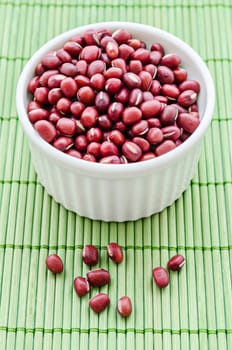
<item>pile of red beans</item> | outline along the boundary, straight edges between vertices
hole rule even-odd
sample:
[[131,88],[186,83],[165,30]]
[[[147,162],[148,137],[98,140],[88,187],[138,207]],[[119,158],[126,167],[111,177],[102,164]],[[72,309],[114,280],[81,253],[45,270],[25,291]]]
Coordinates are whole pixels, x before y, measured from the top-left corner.
[[125,29],[118,29],[112,33],[108,29],[87,30],[83,35],[78,34],[71,38],[61,49],[47,53],[36,67],[34,76],[28,86],[29,92],[34,96],[28,105],[28,117],[41,137],[59,150],[74,157],[89,161],[107,164],[120,164],[148,160],[173,150],[188,138],[200,124],[197,101],[200,85],[198,81],[188,79],[186,70],[181,67],[181,59],[176,53],[165,54],[163,46],[159,43],[153,43],[149,50],[143,41],[135,38]]

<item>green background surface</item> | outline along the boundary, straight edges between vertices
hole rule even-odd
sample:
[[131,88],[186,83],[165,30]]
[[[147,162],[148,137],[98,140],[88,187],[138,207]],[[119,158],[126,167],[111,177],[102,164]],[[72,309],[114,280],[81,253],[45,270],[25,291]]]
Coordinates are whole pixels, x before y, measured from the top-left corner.
[[[65,349],[123,349],[137,350],[202,349],[232,349],[232,281],[231,270],[232,248],[232,78],[232,0],[218,1],[191,0],[129,1],[77,1],[73,0],[53,1],[0,1],[0,257],[0,349],[35,349],[54,350]],[[85,24],[109,20],[133,21],[159,27],[178,36],[192,46],[206,62],[212,74],[216,89],[216,104],[212,122],[206,137],[197,171],[189,187],[179,200],[159,214],[135,222],[117,223],[106,223],[82,218],[66,210],[49,196],[38,181],[31,160],[28,146],[16,113],[15,90],[20,72],[31,55],[50,38],[72,28]],[[81,263],[81,252],[83,244],[92,243],[100,248],[101,260],[100,266],[110,270],[112,279],[111,285],[100,290],[110,294],[111,304],[108,310],[99,315],[94,314],[88,307],[89,296],[78,298],[73,289],[74,276],[85,274],[89,269]],[[186,257],[186,264],[180,273],[171,273],[169,286],[162,291],[155,286],[151,276],[152,267],[159,265],[165,266],[169,258],[178,252]],[[44,263],[47,255],[56,251],[64,260],[65,270],[63,274],[56,276],[47,271]],[[117,266],[107,259],[106,246],[109,241],[116,241],[123,246],[125,261]],[[117,299],[126,293],[132,298],[133,313],[126,321],[115,312]],[[96,289],[91,291],[90,296],[96,294]]]

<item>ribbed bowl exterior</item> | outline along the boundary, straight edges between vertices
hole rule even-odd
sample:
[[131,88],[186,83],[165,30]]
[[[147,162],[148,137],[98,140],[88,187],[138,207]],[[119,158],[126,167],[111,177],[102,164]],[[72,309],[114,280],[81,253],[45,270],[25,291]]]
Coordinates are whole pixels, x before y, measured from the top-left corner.
[[178,199],[187,187],[195,172],[200,153],[200,144],[196,147],[176,164],[173,164],[164,170],[150,172],[146,175],[121,178],[106,178],[94,177],[94,174],[87,176],[83,174],[61,166],[55,162],[51,163],[50,159],[33,145],[30,145],[34,165],[38,175],[39,180],[46,189],[49,194],[59,203],[63,204],[65,208],[75,212],[80,215],[94,219],[106,221],[119,221],[136,220],[161,211]]

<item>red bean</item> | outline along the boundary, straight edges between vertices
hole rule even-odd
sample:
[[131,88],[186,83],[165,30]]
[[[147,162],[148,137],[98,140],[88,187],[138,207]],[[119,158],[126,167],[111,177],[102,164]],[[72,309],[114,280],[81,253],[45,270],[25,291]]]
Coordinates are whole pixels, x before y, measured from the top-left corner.
[[107,54],[110,59],[114,59],[118,57],[119,53],[119,48],[117,43],[115,42],[108,42],[105,49]]
[[49,113],[48,111],[42,108],[37,108],[39,109],[34,109],[30,111],[29,111],[28,115],[29,119],[32,123],[34,123],[40,120],[44,120],[48,119]]
[[115,96],[116,101],[121,102],[123,104],[127,104],[128,102],[129,97],[130,93],[129,94],[129,89],[125,87],[124,87],[119,90],[119,91]]
[[76,63],[77,73],[79,75],[84,75],[86,74],[88,69],[88,65],[86,61],[84,60],[80,60]]
[[63,95],[62,96],[62,92],[60,88],[53,88],[55,89],[51,89],[48,94],[48,101],[51,105],[55,105],[58,101]]
[[129,107],[125,108],[122,114],[122,121],[127,125],[128,125],[134,124],[140,121],[142,117],[142,113],[140,109],[136,107]]
[[92,62],[96,60],[100,57],[100,50],[97,46],[93,45],[88,46],[84,47],[80,54],[80,58],[84,60],[88,63]]
[[101,144],[101,153],[103,157],[105,157],[113,155],[118,155],[119,153],[118,148],[113,142],[105,141]]
[[87,160],[89,162],[94,162],[95,163],[97,161],[93,154],[89,154],[87,153],[83,155],[82,159]]
[[119,157],[114,155],[110,156],[108,156],[101,158],[99,162],[103,164],[121,164],[121,161]]
[[79,55],[82,49],[82,46],[78,43],[73,41],[69,41],[64,44],[64,50],[68,52],[70,54],[72,58],[77,58]]
[[35,92],[36,88],[40,87],[39,86],[39,82],[40,78],[39,76],[36,76],[32,78],[28,85],[28,90],[32,95]]
[[87,77],[83,75],[78,75],[74,77],[74,79],[76,82],[79,88],[82,87],[86,86],[90,86],[90,79]]
[[94,312],[99,313],[103,311],[107,308],[110,303],[110,300],[107,294],[103,293],[100,293],[90,299],[89,304],[89,305]]
[[175,141],[180,137],[181,133],[180,129],[176,126],[174,125],[170,125],[172,126],[167,126],[162,128],[161,130],[163,134],[164,139],[169,139]]
[[28,103],[27,110],[28,113],[33,110],[38,109],[40,109],[42,107],[40,103],[34,100],[32,101],[31,101]]
[[158,51],[151,51],[150,54],[150,62],[154,65],[156,66],[160,64],[162,58],[162,54]]
[[117,146],[121,146],[125,141],[125,138],[121,131],[117,130],[113,130],[109,132],[109,141],[110,141],[117,145]]
[[157,77],[161,84],[171,84],[173,83],[175,79],[174,74],[172,70],[166,66],[160,65],[157,70]]
[[94,142],[90,142],[87,147],[87,153],[92,155],[97,158],[101,157],[101,149],[100,151],[101,144],[98,142],[92,141]]
[[129,40],[128,41],[128,45],[135,49],[135,50],[142,47],[142,43],[141,40],[133,38]]
[[65,75],[61,74],[55,74],[51,75],[48,79],[47,84],[50,89],[57,88],[59,88],[61,84],[62,80],[63,80],[67,77]]
[[56,129],[52,123],[46,120],[38,120],[34,125],[35,128],[42,138],[46,141],[50,143],[54,140],[57,134],[57,133]]
[[147,49],[143,48],[139,48],[131,55],[132,59],[136,60],[140,60],[142,63],[143,64],[147,64],[150,60],[150,53]]
[[86,151],[88,144],[88,140],[86,136],[84,135],[80,135],[76,137],[75,142],[75,146],[77,150],[82,151]]
[[196,102],[197,98],[197,93],[195,91],[191,90],[184,90],[179,96],[177,101],[179,105],[183,106],[184,107],[189,107]]
[[95,104],[98,111],[102,113],[103,112],[105,112],[108,108],[110,104],[110,98],[108,94],[106,92],[102,91],[98,93],[97,94],[95,98]]
[[43,63],[39,63],[36,67],[35,70],[35,74],[39,76],[41,76],[45,71],[45,67],[41,64]]
[[164,53],[164,49],[163,46],[159,43],[155,43],[151,45],[151,51],[159,51],[163,57]]
[[124,108],[122,103],[118,102],[113,102],[113,103],[109,105],[107,112],[108,116],[110,119],[111,120],[115,122],[118,121],[122,114],[123,110],[123,108]]
[[177,119],[177,122],[179,126],[189,133],[193,133],[198,126],[199,126],[200,122],[199,118],[190,113],[180,113]]
[[144,66],[143,69],[151,74],[152,78],[154,79],[157,73],[157,67],[153,64],[148,64]]
[[142,93],[143,98],[143,102],[147,101],[154,100],[154,98],[153,94],[149,91],[143,91],[143,95]]
[[70,106],[70,111],[74,117],[80,117],[85,108],[85,106],[82,102],[78,101],[74,101]]
[[183,82],[187,79],[187,71],[184,69],[179,67],[173,70],[173,71],[175,79],[175,81],[178,85],[179,84]]
[[80,159],[82,158],[82,154],[78,151],[76,149],[72,149],[72,148],[70,149],[65,153],[73,157]]
[[198,82],[195,80],[186,80],[182,82],[179,86],[179,90],[182,92],[186,90],[191,90],[197,93],[197,95],[200,91],[200,86],[199,82]]
[[80,297],[84,296],[89,293],[90,289],[90,287],[88,281],[84,278],[79,276],[74,279],[74,288],[76,292]]
[[90,266],[93,266],[97,264],[98,262],[99,257],[98,255],[98,251],[96,247],[94,245],[88,244],[83,247],[82,254],[82,258],[84,263]]
[[144,153],[140,159],[140,161],[144,161],[149,160],[157,157],[155,155],[153,152],[147,152],[145,153]]
[[119,314],[123,317],[127,317],[131,314],[132,310],[132,304],[130,298],[128,296],[124,296],[120,298],[117,305],[117,310]]
[[162,142],[163,138],[163,134],[161,130],[158,128],[152,127],[154,128],[150,128],[146,135],[146,139],[148,140],[150,144],[156,144]]
[[94,44],[100,45],[99,39],[96,30],[92,29],[90,29],[86,31],[85,32],[83,36],[83,38],[86,44],[89,45],[96,45]]
[[52,272],[56,274],[56,273],[60,273],[63,272],[63,263],[60,257],[56,254],[52,254],[47,257],[45,262],[48,269]]
[[146,91],[150,89],[152,82],[152,77],[150,73],[145,71],[143,71],[139,73],[139,76],[141,80],[141,90]]
[[71,55],[67,52],[68,51],[63,49],[63,48],[58,50],[57,50],[56,54],[59,59],[63,62],[72,62],[72,59]]
[[89,142],[100,142],[102,138],[103,133],[102,132],[100,128],[98,127],[93,127],[88,130],[86,135]]
[[137,136],[133,137],[132,141],[136,144],[141,148],[142,152],[148,152],[150,148],[150,144],[147,140],[142,137],[138,137]]
[[158,287],[162,288],[166,287],[169,283],[169,276],[167,270],[162,267],[155,267],[152,272],[154,280]]
[[180,93],[179,89],[178,88],[175,84],[164,84],[161,89],[161,93],[169,99],[175,99],[173,100],[177,99]]
[[157,116],[159,114],[161,106],[160,102],[155,100],[149,100],[151,101],[146,101],[142,103],[140,107],[143,117],[147,119],[147,118],[151,118]]
[[139,76],[132,72],[128,72],[123,75],[123,80],[126,85],[129,89],[138,88],[140,88],[141,84],[141,80]]
[[[92,62],[91,62],[89,66],[88,67],[87,73],[90,78],[95,74],[99,73],[103,73],[105,71],[106,67],[105,63],[101,60],[97,60]],[[82,73],[79,74],[86,74],[86,72]]]
[[100,128],[101,126],[101,129],[106,130],[107,130],[111,129],[112,125],[112,123],[108,116],[106,115],[102,115],[98,117],[98,124]]
[[69,137],[63,136],[58,137],[53,143],[53,146],[59,150],[65,152],[63,151],[67,151],[72,147],[74,143],[73,144],[73,139]]
[[185,263],[185,259],[182,255],[178,254],[174,256],[168,261],[167,267],[171,270],[174,271],[178,271],[182,268]]
[[134,51],[134,49],[130,46],[126,44],[121,44],[119,47],[119,57],[126,61],[128,60],[131,55]]
[[69,98],[63,97],[61,98],[57,101],[57,102],[56,106],[57,110],[63,114],[69,114],[71,105],[72,104],[71,100],[67,99]]
[[120,79],[116,78],[110,78],[106,80],[105,86],[105,90],[110,94],[114,94],[118,93],[122,85],[122,81]]
[[104,269],[100,268],[92,270],[88,272],[87,273],[87,279],[91,286],[96,287],[100,287],[110,283],[110,275],[108,271]]
[[60,118],[57,122],[56,127],[59,132],[63,135],[65,136],[69,136],[71,137],[75,135],[77,127],[75,121],[69,118],[67,118],[63,117],[65,118]]
[[61,81],[60,87],[62,91],[65,96],[71,98],[75,96],[77,92],[78,87],[77,86],[77,82],[76,84],[75,80],[70,77],[67,77]]
[[143,66],[140,60],[130,60],[129,65],[129,71],[134,73],[138,75],[143,69]]
[[52,52],[47,54],[42,58],[41,62],[43,66],[49,69],[54,69],[58,67],[61,63],[60,59],[57,57],[55,52]]
[[112,37],[120,44],[125,43],[129,40],[130,40],[132,36],[131,35],[126,29],[119,29],[117,30],[112,33]]
[[142,151],[140,147],[135,143],[131,141],[126,141],[122,146],[122,151],[126,158],[130,161],[134,162],[138,161],[141,157],[142,155]]
[[161,144],[157,146],[155,150],[155,154],[158,156],[160,156],[176,148],[176,144],[171,140],[166,140],[161,143]]
[[74,64],[70,63],[63,63],[60,68],[60,72],[63,74],[67,76],[74,77],[77,73],[77,68]]
[[120,246],[115,242],[109,242],[107,246],[107,253],[110,258],[113,262],[117,263],[117,264],[122,262],[123,258],[123,252]]
[[154,127],[161,128],[161,123],[160,119],[156,118],[151,118],[147,119],[147,120],[149,127]]
[[161,65],[163,65],[168,67],[172,69],[176,68],[180,65],[181,61],[179,56],[178,55],[174,53],[169,53],[171,54],[164,55],[161,60]]
[[102,90],[104,87],[105,83],[105,79],[103,75],[104,74],[97,73],[93,75],[90,80],[90,86],[94,89],[98,91]]
[[160,94],[161,89],[161,85],[159,81],[157,80],[153,80],[150,88],[151,93],[155,96]]
[[91,87],[87,86],[82,86],[77,92],[77,96],[78,100],[86,105],[93,105],[95,99],[95,95],[94,91]]
[[141,136],[147,133],[147,132],[149,128],[148,122],[145,120],[140,120],[140,121],[134,124],[131,129],[132,131],[133,135],[137,136]]
[[160,117],[160,122],[161,120],[162,125],[170,125],[174,124],[175,121],[178,115],[178,111],[177,108],[172,105],[167,105],[163,110]]
[[126,63],[122,58],[118,58],[114,59],[111,61],[112,67],[116,67],[121,69],[123,73],[123,74],[127,72],[127,68]]
[[115,123],[114,126],[115,129],[121,131],[121,132],[125,132],[127,130],[127,126],[121,121],[119,121]]
[[81,119],[80,119],[84,127],[88,127],[89,128],[95,126],[96,123],[98,118],[98,113],[95,107],[86,107],[84,111],[83,111],[81,115]]
[[106,79],[113,78],[118,78],[120,79],[122,77],[123,73],[121,69],[117,67],[111,67],[104,72],[104,76]]
[[48,97],[49,89],[46,87],[40,87],[36,88],[34,92],[34,96],[37,102],[41,103],[42,104],[47,104],[48,102]]
[[131,91],[129,98],[129,105],[134,106],[138,106],[142,103],[143,99],[143,93],[141,89],[136,88],[132,90]]

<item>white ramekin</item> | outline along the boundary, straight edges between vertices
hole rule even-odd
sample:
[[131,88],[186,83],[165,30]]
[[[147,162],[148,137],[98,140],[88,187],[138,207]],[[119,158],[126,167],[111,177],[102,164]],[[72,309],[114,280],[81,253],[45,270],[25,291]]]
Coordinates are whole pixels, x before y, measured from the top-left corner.
[[[53,198],[66,208],[80,215],[99,220],[110,221],[119,221],[135,220],[159,212],[179,198],[188,185],[194,174],[200,154],[203,137],[210,123],[214,107],[215,94],[213,81],[206,65],[196,52],[183,41],[169,33],[154,27],[136,23],[122,22],[103,22],[79,27],[64,33],[51,40],[39,49],[31,58],[25,66],[18,81],[16,97],[18,114],[25,133],[28,139],[32,158],[39,180]],[[27,91],[28,83],[33,76],[35,67],[45,53],[59,48],[76,33],[81,33],[91,28],[108,28],[112,30],[124,28],[130,31],[133,36],[143,40],[149,45],[159,41],[164,47],[166,53],[175,52],[181,57],[182,65],[188,72],[188,78],[200,81],[201,89],[198,102],[201,119],[200,125],[196,130],[185,142],[174,150],[157,158],[147,161],[128,164],[115,165],[94,163],[77,159],[61,152],[43,140],[34,129],[27,115],[27,105],[30,97]]]

